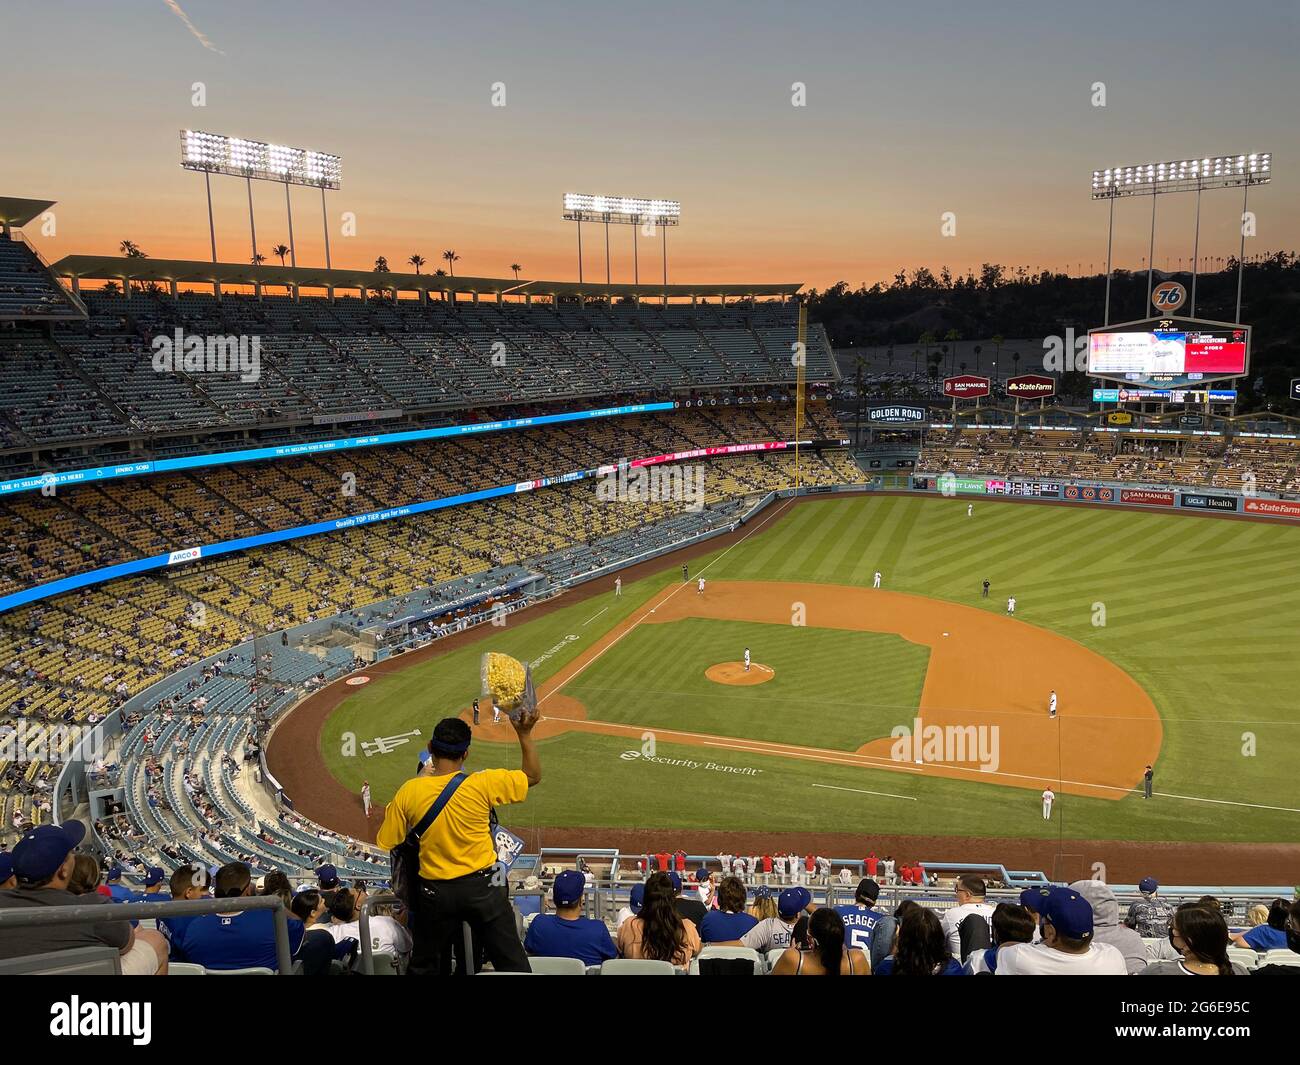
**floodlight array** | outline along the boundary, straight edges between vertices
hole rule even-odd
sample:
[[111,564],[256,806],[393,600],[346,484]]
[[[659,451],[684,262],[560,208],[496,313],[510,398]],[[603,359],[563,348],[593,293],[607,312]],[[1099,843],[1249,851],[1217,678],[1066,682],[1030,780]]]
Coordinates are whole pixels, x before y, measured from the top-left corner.
[[1151,195],[1172,192],[1262,184],[1271,180],[1271,153],[1250,153],[1151,163],[1094,170],[1092,174],[1092,199],[1105,199],[1118,196]]
[[337,155],[193,130],[182,130],[181,135],[181,166],[186,169],[337,190],[341,187],[341,159]]
[[678,225],[680,221],[681,205],[679,201],[571,193],[566,193],[563,198],[564,216],[566,220],[616,223],[637,225],[651,223],[662,226]]

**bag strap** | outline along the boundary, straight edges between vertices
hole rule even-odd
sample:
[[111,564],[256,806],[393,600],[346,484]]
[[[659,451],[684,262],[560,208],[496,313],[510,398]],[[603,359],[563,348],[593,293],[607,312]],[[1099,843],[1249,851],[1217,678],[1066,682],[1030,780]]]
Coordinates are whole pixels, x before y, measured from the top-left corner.
[[467,774],[459,772],[446,784],[439,795],[422,818],[408,833],[407,841],[413,844],[417,843],[441,813],[456,791],[467,778]]

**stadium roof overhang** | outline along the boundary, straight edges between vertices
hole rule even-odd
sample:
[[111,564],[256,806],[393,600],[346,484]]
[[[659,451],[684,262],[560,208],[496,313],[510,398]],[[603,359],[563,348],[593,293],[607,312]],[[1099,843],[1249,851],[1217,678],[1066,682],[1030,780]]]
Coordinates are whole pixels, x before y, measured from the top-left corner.
[[0,224],[16,227],[23,227],[54,205],[55,201],[0,196]]
[[55,262],[50,269],[57,275],[74,279],[151,281],[159,283],[284,286],[302,288],[392,290],[434,293],[522,297],[526,295],[598,298],[686,298],[703,296],[748,297],[791,297],[800,290],[802,283],[774,284],[605,284],[539,280],[440,276],[422,274],[229,263],[109,256],[69,255]]

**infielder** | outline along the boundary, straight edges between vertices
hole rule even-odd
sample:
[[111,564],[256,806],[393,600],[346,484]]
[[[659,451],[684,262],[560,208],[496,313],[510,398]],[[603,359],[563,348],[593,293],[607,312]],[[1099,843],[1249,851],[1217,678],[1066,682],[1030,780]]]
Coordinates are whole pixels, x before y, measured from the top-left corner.
[[365,816],[369,818],[371,811],[371,792],[367,781],[363,781],[361,792],[361,797]]
[[621,577],[617,577],[615,581],[615,597],[621,597]]
[[1013,596],[1008,598],[1007,603],[1007,614],[1011,616],[1015,615],[1016,598]]
[[1055,798],[1054,793],[1049,786],[1042,792],[1042,811],[1044,820],[1050,820],[1052,807]]
[[750,670],[751,658],[750,650],[747,646],[744,651],[744,670],[747,674]]
[[1049,718],[1055,719],[1057,712],[1057,693],[1052,689],[1049,699]]
[[492,699],[493,723],[499,723],[500,717],[500,707],[496,704],[494,696]]
[[697,589],[697,595],[703,595],[705,590],[705,578],[701,576],[698,578]]
[[874,572],[873,588],[878,589],[881,587],[882,576],[880,572],[878,571]]

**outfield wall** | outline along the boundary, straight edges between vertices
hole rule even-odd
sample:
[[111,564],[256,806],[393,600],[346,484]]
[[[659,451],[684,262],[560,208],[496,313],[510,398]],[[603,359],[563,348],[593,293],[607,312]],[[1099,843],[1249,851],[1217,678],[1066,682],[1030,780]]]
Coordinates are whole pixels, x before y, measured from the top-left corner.
[[1300,501],[1227,489],[1196,489],[1189,486],[1041,479],[968,475],[921,473],[913,475],[911,491],[953,497],[985,496],[994,498],[1031,499],[1106,506],[1113,505],[1154,510],[1181,510],[1204,514],[1265,518],[1272,520],[1300,522]]

